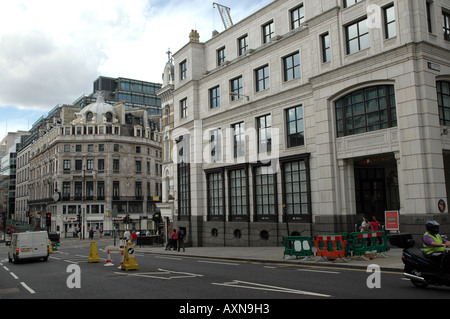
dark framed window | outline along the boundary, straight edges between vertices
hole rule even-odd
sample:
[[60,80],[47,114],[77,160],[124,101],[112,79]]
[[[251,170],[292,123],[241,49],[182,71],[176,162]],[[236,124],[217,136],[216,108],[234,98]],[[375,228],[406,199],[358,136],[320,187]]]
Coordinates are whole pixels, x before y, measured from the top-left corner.
[[440,123],[441,125],[450,126],[450,82],[446,81],[439,81],[435,84],[437,85],[437,93],[438,103],[439,115]]
[[187,106],[187,99],[182,99],[180,102],[180,114],[181,118],[183,118],[187,117],[188,113]]
[[211,161],[214,162],[221,161],[222,159],[222,138],[221,129],[219,128],[210,131],[210,149]]
[[396,26],[395,13],[394,6],[393,4],[383,9],[384,15],[385,38],[388,39],[396,36],[397,34]]
[[271,115],[266,115],[261,117],[257,118],[258,138],[258,151],[259,153],[270,152],[271,150],[271,146],[272,142],[271,137]]
[[179,64],[180,72],[180,80],[186,79],[187,77],[187,61],[185,60]]
[[337,131],[337,136],[339,137],[367,132],[397,126],[397,121],[394,85],[379,85],[358,90],[339,99],[335,104],[336,109]]
[[325,63],[331,61],[331,56],[330,37],[328,32],[322,35],[321,36],[321,42],[322,58],[322,62]]
[[303,110],[303,106],[301,105],[286,110],[287,146],[288,147],[293,147],[297,146],[304,145],[304,131]]
[[217,50],[217,66],[218,66],[222,65],[225,61],[226,60],[226,56],[225,47],[223,47]]
[[286,213],[289,215],[300,215],[309,213],[308,202],[307,172],[306,165],[304,160],[298,160],[300,161],[288,162],[283,164],[284,186],[285,191],[284,193],[286,209]]
[[283,57],[284,73],[284,81],[289,81],[300,77],[300,59],[299,52],[297,52],[293,54],[284,58]]
[[234,158],[245,156],[246,151],[245,134],[245,122],[241,122],[236,124],[232,125],[233,131],[233,154]]
[[224,215],[224,186],[223,171],[215,172],[207,173],[207,191],[208,195],[207,199],[208,205],[208,215],[210,220],[223,219]]
[[246,169],[243,168],[241,169],[230,170],[228,174],[229,182],[230,213],[232,220],[237,220],[245,218],[248,218],[248,201],[247,178]]
[[230,81],[230,87],[231,99],[232,101],[240,99],[243,97],[243,91],[242,76],[240,76]]
[[426,6],[427,24],[428,32],[431,33],[432,33],[432,20],[431,16],[432,6],[432,2],[428,1],[426,2]]
[[303,4],[298,7],[294,9],[290,10],[291,26],[291,30],[293,30],[299,27],[305,20],[304,13],[304,9]]
[[248,35],[245,35],[238,39],[238,55],[241,56],[248,50]]
[[71,169],[71,161],[69,160],[64,160],[63,163],[63,170],[66,171],[70,171]]
[[276,217],[277,210],[276,209],[276,187],[275,183],[276,179],[276,174],[272,172],[272,168],[269,166],[256,166],[253,171],[254,181],[255,214],[256,221],[274,221]]
[[256,91],[258,92],[269,88],[270,84],[269,79],[269,67],[270,66],[267,65],[255,70],[256,87]]
[[271,21],[266,24],[262,26],[263,44],[268,43],[271,39],[274,34],[274,25],[273,21]]
[[215,108],[220,106],[220,88],[221,87],[217,86],[209,90],[209,102],[210,108]]
[[345,27],[346,35],[347,54],[351,54],[365,49],[369,48],[369,31],[367,23],[367,18],[359,21]]
[[179,195],[178,204],[179,216],[190,216],[190,165],[187,163],[181,163],[177,165],[178,177],[178,191]]
[[364,1],[362,0],[344,0],[344,8],[351,6],[359,2]]
[[448,41],[450,41],[450,13],[446,12],[442,12],[443,25],[443,29],[444,39]]

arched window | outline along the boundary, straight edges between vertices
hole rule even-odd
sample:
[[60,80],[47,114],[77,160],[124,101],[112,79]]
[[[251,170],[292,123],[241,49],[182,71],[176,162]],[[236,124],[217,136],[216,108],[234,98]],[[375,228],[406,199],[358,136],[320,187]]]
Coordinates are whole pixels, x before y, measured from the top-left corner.
[[367,132],[397,126],[396,107],[394,85],[379,85],[357,90],[337,100],[335,104],[336,112],[337,136],[339,137]]
[[93,117],[93,113],[92,112],[88,112],[86,115],[86,122],[92,122]]
[[111,123],[112,121],[112,114],[108,112],[105,114],[106,121],[107,123]]
[[450,126],[450,82],[448,81],[437,81],[437,94],[438,102],[440,125]]

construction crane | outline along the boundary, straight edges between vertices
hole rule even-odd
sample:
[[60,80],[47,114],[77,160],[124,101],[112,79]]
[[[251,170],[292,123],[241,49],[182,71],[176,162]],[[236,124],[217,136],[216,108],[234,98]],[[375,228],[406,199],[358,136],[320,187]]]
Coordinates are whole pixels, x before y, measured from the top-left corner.
[[233,26],[233,24],[230,13],[230,8],[214,2],[213,4],[213,8],[217,7],[218,10],[222,19],[225,29],[227,29]]

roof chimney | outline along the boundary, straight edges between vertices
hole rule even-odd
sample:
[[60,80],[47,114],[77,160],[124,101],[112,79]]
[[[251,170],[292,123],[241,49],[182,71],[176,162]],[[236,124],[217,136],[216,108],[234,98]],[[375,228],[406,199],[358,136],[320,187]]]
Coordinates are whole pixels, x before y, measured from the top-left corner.
[[199,40],[200,36],[198,32],[196,31],[198,30],[191,30],[191,32],[189,36],[190,42],[194,42],[199,43]]

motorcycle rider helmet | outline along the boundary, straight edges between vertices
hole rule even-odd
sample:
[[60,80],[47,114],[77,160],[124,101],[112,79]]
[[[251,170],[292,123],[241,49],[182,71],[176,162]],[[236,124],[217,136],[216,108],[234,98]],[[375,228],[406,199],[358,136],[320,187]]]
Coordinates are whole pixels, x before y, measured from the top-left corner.
[[434,235],[439,233],[439,223],[433,220],[428,220],[426,223],[426,227],[427,231]]

